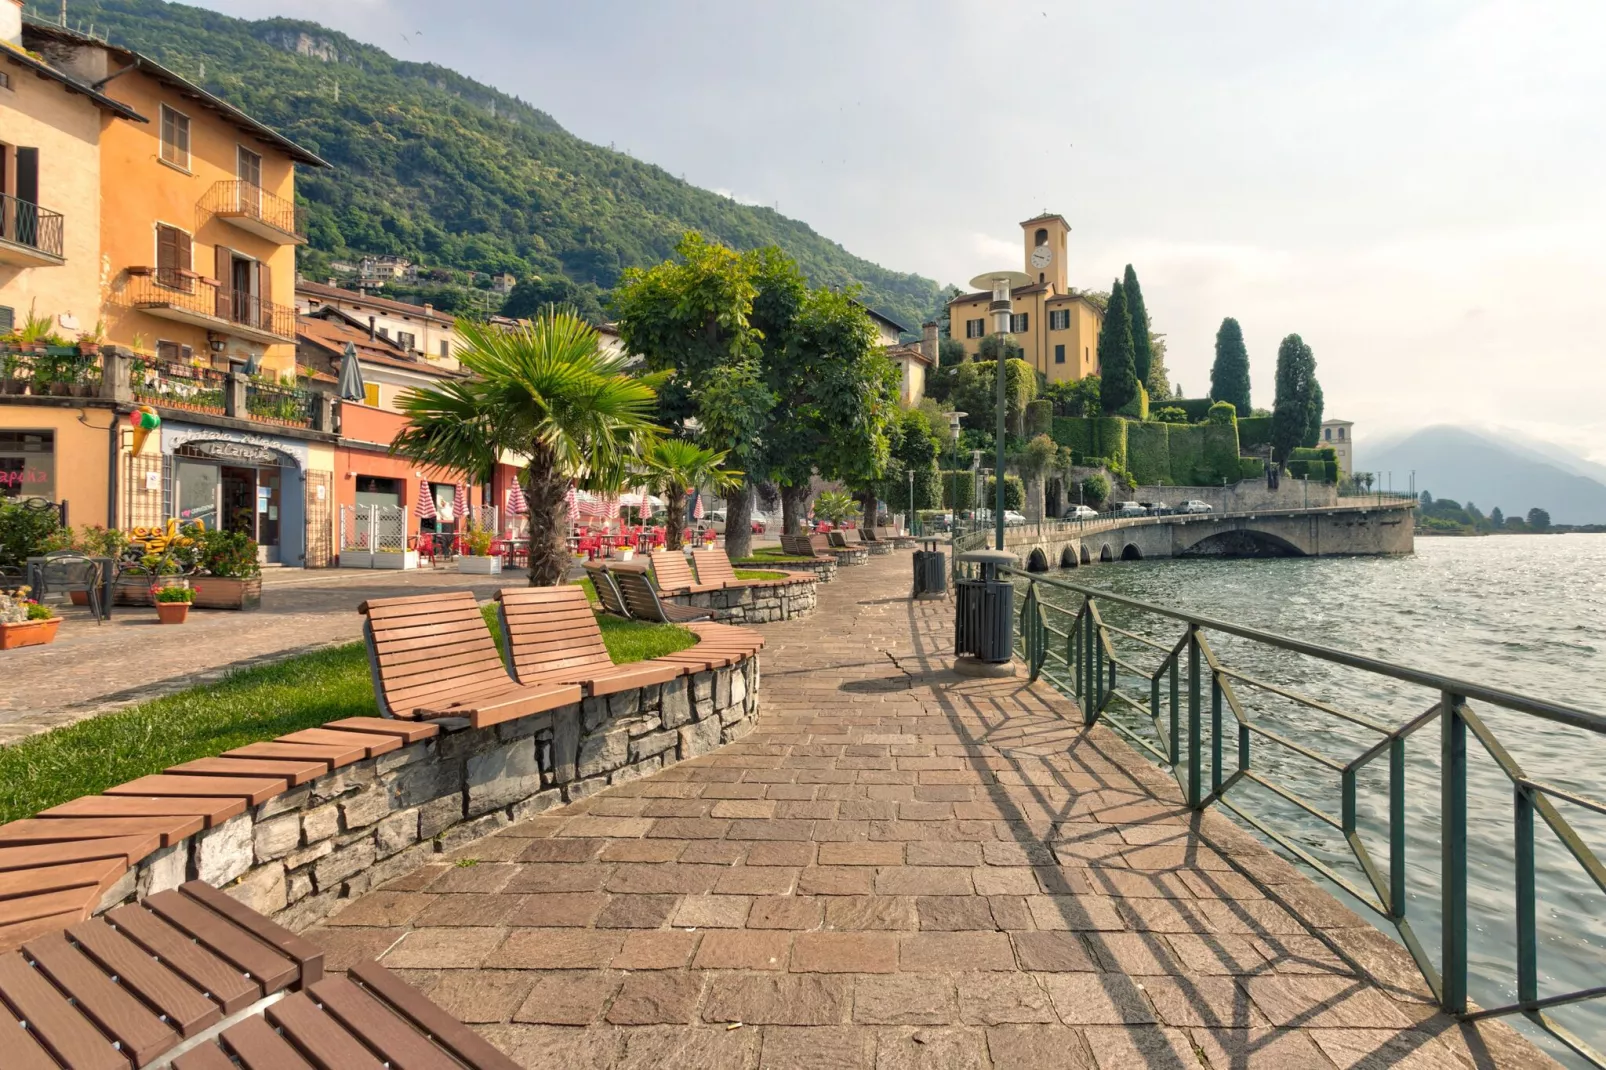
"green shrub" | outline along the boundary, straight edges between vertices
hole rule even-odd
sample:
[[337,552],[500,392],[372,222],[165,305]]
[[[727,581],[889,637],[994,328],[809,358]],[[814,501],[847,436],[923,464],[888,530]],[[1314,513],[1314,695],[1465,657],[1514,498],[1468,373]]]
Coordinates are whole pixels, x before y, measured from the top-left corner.
[[1126,426],[1127,450],[1126,467],[1139,484],[1159,484],[1171,480],[1171,458],[1168,432],[1174,429],[1169,425],[1161,423],[1131,423]]
[[1239,417],[1237,424],[1240,449],[1246,450],[1266,446],[1270,444],[1272,418],[1268,416]]
[[1206,415],[1206,422],[1212,424],[1222,424],[1236,426],[1238,422],[1235,406],[1230,402],[1215,402],[1209,408]]
[[973,472],[968,469],[944,470],[940,473],[942,502],[946,508],[961,512],[969,510],[974,507],[974,493]]
[[1110,499],[1111,486],[1109,480],[1101,474],[1095,473],[1085,478],[1081,484],[1084,503],[1091,507],[1097,509]]
[[59,512],[54,508],[37,508],[21,502],[0,501],[0,566],[23,567],[28,557],[37,556],[47,551],[47,545],[60,529]]
[[[1024,511],[1026,498],[1024,484],[1020,477],[1006,474],[1004,488],[1005,510]],[[991,509],[996,501],[996,481],[993,476],[986,479],[985,499],[978,507],[984,509]]]
[[1264,462],[1257,458],[1249,457],[1239,457],[1239,480],[1257,480],[1263,478],[1265,474]]
[[252,578],[261,575],[257,543],[242,532],[211,530],[198,535],[200,567],[214,577],[244,579]]
[[1029,439],[1041,434],[1047,434],[1052,431],[1054,402],[1045,398],[1039,398],[1030,402],[1025,407],[1023,435]]
[[1146,389],[1142,383],[1137,383],[1136,392],[1134,398],[1117,410],[1117,415],[1129,417],[1141,421],[1149,420],[1149,410],[1150,404]]
[[1186,412],[1181,408],[1167,404],[1167,405],[1156,410],[1151,414],[1153,421],[1172,424],[1185,424],[1189,422]]

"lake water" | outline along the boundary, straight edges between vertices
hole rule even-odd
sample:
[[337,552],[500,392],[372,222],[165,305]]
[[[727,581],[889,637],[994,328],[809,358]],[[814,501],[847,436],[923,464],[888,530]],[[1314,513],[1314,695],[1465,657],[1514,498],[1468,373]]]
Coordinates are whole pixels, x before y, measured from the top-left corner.
[[[1393,558],[1187,559],[1102,564],[1052,572],[1048,576],[1582,709],[1606,713],[1606,535],[1418,538],[1414,555]],[[1512,787],[1469,731],[1469,900],[1471,997],[1486,1008],[1516,1001]],[[1541,820],[1536,820],[1541,998],[1606,982],[1606,898]],[[1437,693],[1218,634],[1207,638],[1224,665],[1396,727],[1435,703]],[[1440,731],[1436,721],[1413,735],[1407,745],[1408,917],[1436,960],[1438,956]],[[1528,776],[1606,800],[1606,737],[1472,703]],[[1238,694],[1266,725],[1341,762],[1353,758],[1380,737],[1325,714],[1240,686]],[[1366,887],[1341,834],[1259,786],[1245,782],[1228,796]],[[1339,775],[1298,754],[1256,738],[1250,765],[1335,816],[1340,813]],[[1360,825],[1365,844],[1387,873],[1387,754],[1359,775]],[[1552,1016],[1599,1048],[1606,1048],[1606,1000],[1557,1008]],[[1170,643],[1182,632],[1179,624],[1111,605],[1100,607],[1111,624]],[[1592,850],[1606,856],[1606,820],[1574,804],[1556,804]],[[1159,658],[1128,639],[1117,650],[1149,669]],[[1235,767],[1235,733],[1224,733],[1226,772]],[[1152,734],[1141,718],[1127,715],[1122,723]],[[1070,605],[1065,594],[1044,588],[1044,596]],[[1132,676],[1120,684],[1146,697]]]

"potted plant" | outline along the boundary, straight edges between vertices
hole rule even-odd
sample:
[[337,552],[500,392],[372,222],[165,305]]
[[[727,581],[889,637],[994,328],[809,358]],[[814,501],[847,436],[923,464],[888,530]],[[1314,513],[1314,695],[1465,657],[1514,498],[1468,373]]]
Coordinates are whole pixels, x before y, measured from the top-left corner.
[[140,554],[140,547],[135,546],[129,553],[135,558],[124,566],[114,586],[114,603],[121,605],[153,605],[152,590],[164,586],[188,586],[188,581],[182,578],[180,565],[169,554]]
[[32,362],[29,356],[22,351],[20,338],[12,335],[0,343],[0,394],[11,395],[23,395],[26,391],[27,385],[33,374]]
[[193,604],[201,607],[240,610],[254,610],[261,606],[261,569],[256,542],[243,533],[213,530],[199,533],[194,537],[198,547],[198,566],[205,574],[190,584],[195,595]]
[[491,555],[491,549],[494,539],[493,534],[470,521],[464,540],[468,553],[457,557],[457,570],[461,573],[488,575],[500,575],[502,562],[500,558]]
[[21,587],[9,593],[0,592],[0,651],[29,646],[50,644],[55,638],[61,621],[50,607],[38,603],[27,598],[29,591],[28,587]]
[[161,625],[185,623],[191,605],[195,597],[195,592],[188,586],[169,585],[152,587],[152,593]]

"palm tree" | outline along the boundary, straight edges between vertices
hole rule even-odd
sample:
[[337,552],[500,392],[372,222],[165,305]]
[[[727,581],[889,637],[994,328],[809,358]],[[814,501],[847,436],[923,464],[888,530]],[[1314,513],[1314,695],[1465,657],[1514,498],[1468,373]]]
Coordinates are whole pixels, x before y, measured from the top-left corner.
[[410,421],[392,445],[392,452],[422,463],[460,469],[486,482],[503,452],[526,457],[523,484],[530,511],[530,585],[547,586],[562,584],[573,561],[566,540],[565,495],[571,482],[582,489],[612,492],[625,486],[628,469],[641,444],[658,432],[651,419],[662,374],[634,376],[625,371],[625,359],[600,350],[596,331],[575,314],[552,310],[514,331],[461,321],[456,326],[464,344],[456,355],[471,377],[408,391],[397,402]]
[[739,486],[744,473],[722,468],[728,452],[704,448],[684,439],[667,438],[655,440],[644,449],[639,462],[647,472],[647,481],[652,490],[665,498],[668,521],[666,527],[666,549],[681,550],[686,495],[688,488],[709,484],[716,492]]
[[824,491],[816,498],[814,504],[814,515],[819,519],[838,525],[859,515],[863,506],[850,493],[837,491]]

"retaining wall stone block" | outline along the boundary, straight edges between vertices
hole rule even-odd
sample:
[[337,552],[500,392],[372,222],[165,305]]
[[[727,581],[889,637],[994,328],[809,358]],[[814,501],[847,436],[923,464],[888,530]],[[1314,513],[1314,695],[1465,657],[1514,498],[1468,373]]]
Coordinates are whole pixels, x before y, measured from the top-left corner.
[[395,813],[379,821],[375,830],[376,853],[378,858],[388,858],[419,840],[419,809],[413,808]]
[[260,863],[283,857],[301,843],[301,818],[299,814],[287,813],[275,817],[256,821],[254,829],[254,849],[256,861]]
[[679,758],[683,760],[711,752],[719,746],[721,738],[720,733],[721,726],[718,719],[708,718],[679,729]]
[[211,829],[199,833],[194,839],[194,863],[197,878],[218,887],[227,884],[251,869],[254,855],[253,834],[254,823],[250,814],[240,814]]
[[617,769],[627,761],[629,754],[629,733],[623,728],[589,735],[581,744],[577,768],[578,777],[584,778]]
[[466,765],[468,816],[474,817],[505,806],[536,793],[542,784],[533,740],[525,739],[498,747],[468,759]]

